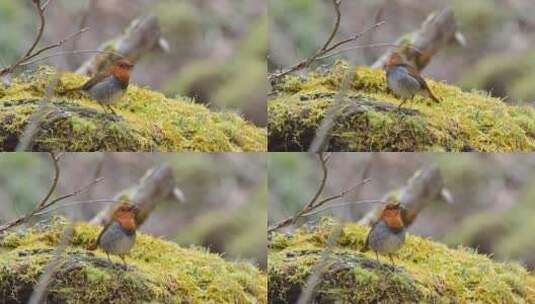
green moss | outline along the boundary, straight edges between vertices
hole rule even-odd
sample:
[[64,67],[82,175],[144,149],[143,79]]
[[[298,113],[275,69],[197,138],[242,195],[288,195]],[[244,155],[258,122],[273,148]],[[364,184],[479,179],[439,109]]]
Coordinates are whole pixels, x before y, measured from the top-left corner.
[[[176,244],[138,233],[135,245],[126,260],[129,266],[128,270],[122,269],[120,258],[112,256],[113,265],[108,263],[105,253],[100,250],[92,252],[85,249],[95,238],[101,228],[87,224],[77,224],[75,228],[73,238],[49,287],[48,301],[56,303],[138,303],[142,302],[161,303],[267,303],[267,287],[265,275],[249,263],[236,263],[225,261],[220,257],[201,248],[182,248]],[[50,226],[27,230],[22,233],[9,233],[0,237],[0,297],[8,302],[18,301],[26,302],[43,269],[54,255],[54,251],[60,241],[65,225],[58,221]]]
[[[441,244],[408,234],[404,247],[395,256],[395,265],[390,264],[389,258],[380,256],[378,263],[373,252],[361,253],[368,229],[357,224],[344,224],[340,235],[325,266],[319,284],[315,289],[315,303],[516,303],[533,303],[535,299],[535,277],[519,265],[512,263],[498,263],[483,255],[478,254],[467,248],[452,249]],[[273,233],[268,270],[269,298],[272,303],[293,303],[299,296],[312,268],[318,260],[328,238],[336,225],[331,219],[324,219],[313,229],[300,229],[292,234]]]
[[[114,151],[266,151],[266,131],[256,127],[235,114],[227,112],[212,112],[204,106],[193,102],[185,97],[167,98],[162,94],[133,85],[129,86],[127,94],[115,107],[117,113],[122,119],[104,113],[101,107],[89,98],[77,93],[71,93],[65,96],[60,93],[64,89],[78,86],[87,79],[77,74],[64,73],[54,95],[49,98],[50,103],[41,127],[33,142],[32,150],[91,151],[99,150]],[[19,77],[8,87],[0,87],[0,143],[0,150],[9,151],[15,148],[31,114],[35,112],[46,89],[55,73],[51,68],[41,67],[37,72]]]
[[[360,67],[355,70],[356,74],[332,130],[328,150],[333,151],[462,151],[470,150],[485,151],[531,151],[535,149],[535,110],[529,107],[510,106],[481,92],[464,92],[456,87],[428,80],[429,86],[441,100],[440,104],[435,104],[425,97],[417,96],[412,101],[405,103],[402,110],[398,112],[398,106],[402,101],[386,92],[384,72],[364,67]],[[305,78],[290,76],[273,85],[276,94],[268,101],[269,122],[268,127],[269,151],[296,151],[307,150],[326,112],[333,104],[345,73],[350,69],[344,62],[339,62],[327,72],[310,74]]]

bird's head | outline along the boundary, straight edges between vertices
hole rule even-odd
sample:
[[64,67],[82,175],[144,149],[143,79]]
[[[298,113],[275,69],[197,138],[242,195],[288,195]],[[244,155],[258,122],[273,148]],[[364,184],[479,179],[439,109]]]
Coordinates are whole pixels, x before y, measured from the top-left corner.
[[399,202],[389,202],[385,207],[383,211],[382,210],[381,218],[387,225],[389,227],[393,229],[402,229],[404,226],[401,215],[401,210],[402,208]]
[[120,59],[113,62],[109,69],[110,74],[112,74],[116,77],[121,81],[125,83],[129,83],[130,73],[134,66],[131,62],[125,59]]
[[135,218],[138,211],[138,208],[132,204],[128,202],[121,202],[113,214],[113,220],[117,221],[124,229],[131,231],[135,230],[137,226]]
[[397,52],[393,52],[390,56],[385,66],[385,68],[396,65],[405,63],[405,61],[401,55]]

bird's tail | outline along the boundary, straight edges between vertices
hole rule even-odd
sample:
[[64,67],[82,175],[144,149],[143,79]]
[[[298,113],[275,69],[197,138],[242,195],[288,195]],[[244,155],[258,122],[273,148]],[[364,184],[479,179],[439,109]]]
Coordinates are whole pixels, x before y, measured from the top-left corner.
[[427,95],[435,102],[438,103],[440,103],[440,99],[438,99],[427,85],[426,86]]

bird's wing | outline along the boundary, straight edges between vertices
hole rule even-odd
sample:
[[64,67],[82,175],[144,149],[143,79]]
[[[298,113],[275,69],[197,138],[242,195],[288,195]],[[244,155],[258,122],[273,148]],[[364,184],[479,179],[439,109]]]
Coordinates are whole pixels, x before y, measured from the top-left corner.
[[90,79],[79,88],[82,90],[88,90],[92,88],[95,85],[100,82],[104,79],[109,76],[109,73],[105,72],[102,72],[95,75],[95,76]]
[[421,87],[428,93],[430,98],[434,100],[435,102],[439,103],[440,101],[433,93],[428,86],[426,82],[423,77],[420,76],[416,69],[408,65],[406,65],[409,75],[410,75],[417,80]]
[[95,250],[97,248],[101,238],[104,232],[108,229],[112,222],[113,221],[109,221],[103,228],[99,234],[97,238],[94,243],[89,246],[88,249],[89,250]]
[[361,251],[363,252],[367,252],[365,251],[369,250],[369,240],[371,232],[377,224],[380,221],[377,221],[371,225],[371,228],[366,238],[364,246]]

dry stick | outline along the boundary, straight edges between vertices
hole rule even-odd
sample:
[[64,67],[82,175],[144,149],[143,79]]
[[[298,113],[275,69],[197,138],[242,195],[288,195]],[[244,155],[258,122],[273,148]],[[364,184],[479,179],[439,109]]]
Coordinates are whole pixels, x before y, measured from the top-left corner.
[[326,268],[329,261],[331,251],[342,232],[342,225],[340,222],[329,236],[326,242],[326,248],[321,252],[319,261],[315,264],[305,284],[305,288],[302,292],[296,304],[303,304],[312,303],[311,299],[314,293],[315,288],[321,280],[321,276],[324,268]]
[[294,215],[272,225],[268,229],[268,233],[272,232],[276,230],[294,223],[300,218],[311,212],[316,209],[329,202],[335,200],[342,198],[349,193],[354,191],[358,188],[370,181],[369,179],[364,180],[354,186],[339,193],[320,200],[321,194],[323,193],[328,175],[328,171],[327,164],[329,157],[324,153],[319,153],[318,156],[322,169],[322,178],[319,186],[316,192],[311,200],[298,212]]
[[124,56],[116,52],[111,51],[89,50],[77,50],[73,51],[68,51],[60,52],[49,55],[29,61],[23,63],[18,66],[23,66],[35,63],[36,62],[40,61],[54,57],[73,54],[86,54],[91,53],[106,54],[116,56],[120,58],[125,58]]
[[26,151],[30,145],[34,137],[39,130],[41,122],[48,114],[50,108],[49,106],[48,99],[52,94],[55,88],[58,84],[61,77],[60,72],[58,71],[49,85],[45,93],[39,104],[37,111],[32,114],[28,120],[30,121],[23,133],[21,138],[15,150],[19,152],[22,151]]
[[[49,193],[53,193],[57,187],[57,182],[55,177],[50,189],[45,197],[41,202],[37,204],[35,208],[25,215],[11,221],[0,226],[0,233],[1,233],[11,228],[26,222],[32,217],[37,215],[42,212],[47,208],[65,199],[78,195],[83,192],[88,190],[91,186],[103,180],[104,179],[97,179],[93,181],[86,186],[79,189],[73,192],[59,197],[53,200],[49,201],[50,197]],[[58,161],[60,157],[51,152],[50,154],[52,159],[54,163]],[[56,174],[60,174],[60,166],[55,166]]]
[[27,304],[37,304],[42,303],[42,301],[46,296],[48,286],[51,282],[54,274],[60,265],[62,260],[62,256],[67,246],[70,242],[73,236],[74,230],[74,224],[71,222],[65,229],[59,245],[56,249],[53,257],[50,261],[46,267],[37,284]]
[[335,204],[329,205],[324,207],[302,215],[303,217],[308,216],[314,215],[330,209],[338,208],[357,204],[375,204],[375,203],[380,204],[384,204],[388,203],[384,200],[359,200],[361,201],[346,202]]
[[43,35],[46,22],[44,15],[46,8],[50,2],[49,0],[41,5],[41,0],[32,0],[35,6],[40,20],[40,24],[37,36],[31,46],[26,52],[18,61],[11,65],[7,67],[0,70],[0,77],[11,72],[17,67],[25,65],[26,62],[44,52],[51,49],[59,47],[69,40],[87,31],[89,29],[85,28],[81,29],[76,33],[72,34],[56,43],[46,46],[35,51],[36,48]]
[[77,201],[71,202],[61,205],[55,207],[50,209],[35,213],[36,214],[33,215],[38,216],[46,214],[65,208],[75,206],[88,204],[103,203],[116,203],[120,202],[120,200],[112,199],[94,199],[96,200],[91,200]]
[[296,64],[289,68],[285,71],[279,73],[273,74],[269,76],[269,80],[274,80],[306,67],[325,56],[337,48],[348,43],[358,40],[360,37],[384,24],[385,21],[378,22],[359,33],[358,33],[351,37],[340,41],[331,45],[335,37],[339,30],[342,15],[341,14],[340,7],[342,3],[342,0],[332,0],[333,6],[335,10],[336,16],[335,23],[331,32],[327,40],[319,50],[312,56]]
[[63,154],[62,153],[57,155],[54,155],[56,154],[50,152],[49,154],[53,162],[54,169],[55,173],[54,175],[53,182],[48,192],[44,198],[38,205],[38,207],[43,207],[50,198],[54,191],[56,189],[60,174],[59,160]]
[[334,104],[327,112],[324,118],[321,122],[319,126],[315,136],[310,146],[309,151],[313,153],[323,152],[326,147],[328,147],[328,143],[330,140],[330,132],[335,123],[335,121],[339,113],[342,108],[346,93],[349,88],[351,83],[353,80],[355,72],[352,66],[346,73],[342,83],[342,86],[335,97]]

